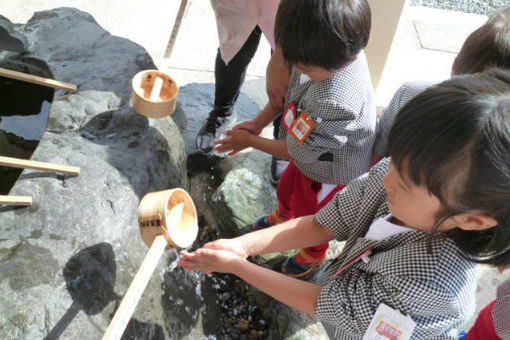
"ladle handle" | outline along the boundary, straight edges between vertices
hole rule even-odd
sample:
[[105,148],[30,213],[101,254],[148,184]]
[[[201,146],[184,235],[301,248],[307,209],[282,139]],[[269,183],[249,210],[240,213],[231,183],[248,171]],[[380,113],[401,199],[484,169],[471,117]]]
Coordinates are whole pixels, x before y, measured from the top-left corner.
[[163,84],[163,82],[164,82],[162,78],[156,76],[154,82],[150,95],[150,101],[160,101],[160,96]]
[[[167,245],[167,242],[164,235],[159,235],[154,240],[143,262],[135,276],[119,306],[102,339],[105,340],[115,340],[120,339],[135,309],[142,294],[150,279],[155,268]],[[167,224],[173,224],[178,223],[181,218],[184,204],[180,203],[173,207],[170,211],[167,218]]]

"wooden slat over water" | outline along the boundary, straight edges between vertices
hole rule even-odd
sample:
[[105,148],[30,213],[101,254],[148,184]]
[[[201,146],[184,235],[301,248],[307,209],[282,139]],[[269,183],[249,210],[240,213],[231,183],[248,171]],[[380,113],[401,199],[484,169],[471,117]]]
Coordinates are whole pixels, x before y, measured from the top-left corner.
[[27,206],[32,205],[32,198],[29,196],[12,196],[0,195],[0,205],[6,205],[23,206]]
[[80,171],[79,167],[70,166],[53,164],[49,163],[34,161],[2,156],[0,156],[0,165],[10,167],[20,168],[24,168],[54,172],[61,173],[69,175],[79,175]]
[[16,71],[9,70],[4,68],[0,68],[0,76],[12,79],[14,79],[31,83],[45,86],[64,90],[72,92],[77,92],[77,86],[73,84],[62,82],[52,79],[37,76]]

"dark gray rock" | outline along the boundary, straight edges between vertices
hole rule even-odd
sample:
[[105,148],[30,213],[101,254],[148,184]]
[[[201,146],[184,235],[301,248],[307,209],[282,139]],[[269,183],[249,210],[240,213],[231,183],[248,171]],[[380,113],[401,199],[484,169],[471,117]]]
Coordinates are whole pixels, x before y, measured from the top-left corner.
[[[29,23],[15,27],[28,38],[29,54],[23,57],[3,53],[2,65],[78,85],[78,93],[70,94],[60,90],[55,92],[47,130],[31,159],[53,163],[80,166],[80,176],[72,177],[25,169],[9,194],[33,196],[32,207],[17,209],[2,207],[0,211],[0,338],[5,339],[97,339],[101,337],[147,251],[139,235],[137,220],[138,203],[145,193],[175,187],[187,187],[186,156],[184,150],[183,121],[179,127],[171,117],[152,121],[135,112],[130,103],[132,76],[142,69],[155,68],[151,58],[143,48],[125,39],[112,36],[98,25],[89,14],[73,9],[63,8],[36,13]],[[132,338],[169,338],[170,330],[164,326],[168,317],[176,324],[190,316],[177,310],[165,311],[168,305],[161,300],[162,284],[170,291],[184,281],[171,279],[173,275],[187,276],[179,269],[173,269],[151,281],[126,331]],[[195,285],[189,277],[189,289],[194,293],[185,303],[201,307],[200,296],[195,294]],[[176,259],[176,251],[169,251],[156,271],[162,272],[169,260]],[[194,328],[193,322],[188,322],[179,333],[183,337]],[[199,307],[189,313],[198,313]]]
[[20,33],[13,30],[13,24],[8,20],[0,15],[0,50],[4,50],[18,52],[26,52],[28,43],[24,35]]

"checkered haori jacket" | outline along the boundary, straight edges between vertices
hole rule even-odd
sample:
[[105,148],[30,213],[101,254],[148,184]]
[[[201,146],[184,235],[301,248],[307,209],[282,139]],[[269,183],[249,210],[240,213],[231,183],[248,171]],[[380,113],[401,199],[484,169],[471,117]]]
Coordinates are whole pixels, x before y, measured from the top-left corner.
[[[299,114],[302,110],[308,113],[315,123],[315,127],[303,144],[299,145],[294,137],[288,134],[282,123],[279,139],[286,139],[287,148],[296,165],[305,176],[322,183],[335,184],[345,184],[367,171],[370,165],[372,149],[375,138],[376,114],[373,92],[368,68],[364,52],[360,52],[354,61],[337,71],[332,78],[320,82],[311,80],[300,85],[301,74],[292,70],[285,106],[286,109],[290,102],[294,102]],[[320,156],[329,153],[328,160],[321,160]]]
[[[440,233],[435,234],[431,239],[432,253],[427,253],[428,233],[417,230],[400,233],[379,241],[363,239],[373,221],[389,213],[386,198],[386,194],[382,181],[388,170],[389,159],[385,158],[374,167],[369,172],[350,182],[348,186],[336,195],[328,205],[318,212],[316,216],[318,223],[331,229],[334,233],[337,240],[346,242],[341,255],[330,263],[319,279],[323,285],[316,310],[316,316],[324,325],[330,337],[336,339],[361,339],[368,327],[379,304],[383,303],[411,317],[417,325],[412,335],[411,339],[457,339],[459,332],[474,312],[476,281],[476,264],[470,262],[463,257],[454,242]],[[373,248],[367,264],[360,260],[331,280],[331,275],[370,248]]]
[[376,140],[374,144],[373,152],[381,157],[385,157],[389,156],[388,151],[388,139],[391,128],[396,117],[401,108],[417,95],[424,91],[429,87],[435,85],[435,83],[427,81],[415,81],[403,84],[397,91],[392,98],[388,106],[384,109],[381,117],[377,123],[376,132]]
[[494,325],[497,335],[503,339],[510,339],[510,280],[507,280],[500,285],[497,289],[497,301],[493,307],[492,314],[494,321]]

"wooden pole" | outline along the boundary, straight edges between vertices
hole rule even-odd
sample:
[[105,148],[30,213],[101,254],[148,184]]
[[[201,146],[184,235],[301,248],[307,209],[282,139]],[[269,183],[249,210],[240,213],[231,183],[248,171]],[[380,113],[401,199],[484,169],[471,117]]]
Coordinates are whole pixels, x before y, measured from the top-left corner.
[[0,205],[5,205],[24,206],[28,206],[32,205],[32,197],[28,196],[12,196],[0,195]]
[[71,92],[77,92],[77,86],[73,84],[62,82],[52,79],[37,76],[16,71],[9,70],[4,68],[0,68],[0,76],[8,78],[22,81],[40,85],[60,89],[65,90]]
[[189,0],[181,0],[180,8],[179,8],[171,35],[164,54],[164,58],[169,58],[172,52],[173,48],[182,20],[188,1]]
[[[105,340],[117,340],[121,338],[128,323],[145,288],[167,245],[167,242],[164,235],[159,235],[154,240],[143,262],[135,276],[119,306],[102,339]],[[170,226],[178,223],[182,215],[184,203],[179,203],[169,211],[167,219]]]
[[0,156],[0,165],[3,166],[18,168],[26,168],[45,171],[61,173],[69,175],[79,175],[80,171],[79,167],[59,165],[54,164],[35,161],[2,156]]

